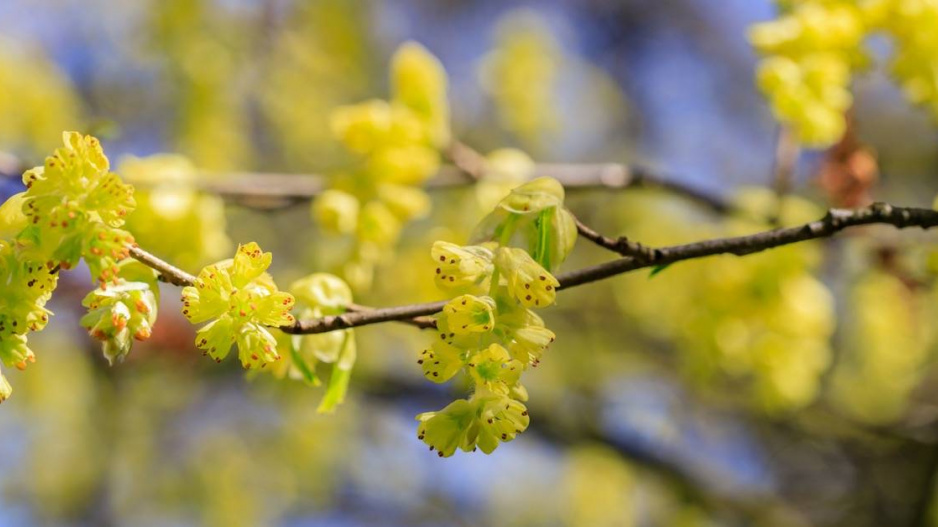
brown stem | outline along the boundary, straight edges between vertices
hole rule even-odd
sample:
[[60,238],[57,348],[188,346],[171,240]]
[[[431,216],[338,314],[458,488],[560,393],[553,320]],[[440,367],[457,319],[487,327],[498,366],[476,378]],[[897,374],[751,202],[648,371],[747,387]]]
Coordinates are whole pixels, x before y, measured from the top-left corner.
[[[563,273],[557,276],[560,283],[559,289],[566,289],[644,268],[663,265],[721,254],[746,255],[777,247],[831,236],[845,229],[862,225],[879,224],[891,225],[897,228],[918,227],[926,229],[938,226],[938,212],[930,209],[898,207],[883,203],[876,203],[868,207],[854,210],[832,209],[821,219],[799,226],[772,230],[744,236],[708,240],[687,244],[652,249],[594,266]],[[445,302],[410,305],[359,311],[318,319],[299,321],[292,327],[282,329],[287,332],[299,334],[319,333],[397,320],[405,320],[432,315],[441,310]]]

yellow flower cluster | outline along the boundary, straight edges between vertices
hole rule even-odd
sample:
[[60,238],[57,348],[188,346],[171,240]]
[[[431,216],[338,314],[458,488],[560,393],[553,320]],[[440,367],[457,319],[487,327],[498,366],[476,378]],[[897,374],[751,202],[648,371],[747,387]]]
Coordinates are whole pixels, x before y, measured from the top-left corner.
[[291,324],[295,321],[290,312],[296,302],[292,295],[278,290],[276,285],[266,271],[272,260],[272,254],[263,252],[255,242],[240,246],[233,259],[222,261],[202,269],[193,285],[185,287],[182,292],[183,314],[194,324],[209,322],[198,331],[195,344],[218,363],[227,356],[232,346],[237,345],[241,362],[244,368],[263,368],[281,358],[277,350],[277,343],[267,326],[281,326]]
[[[489,454],[502,442],[510,441],[527,428],[529,420],[524,402],[529,397],[519,378],[526,369],[537,365],[543,353],[554,339],[554,335],[532,309],[548,307],[554,303],[559,283],[549,270],[562,262],[571,249],[577,232],[565,230],[568,213],[563,207],[563,189],[554,180],[538,179],[517,188],[505,197],[480,227],[479,244],[465,247],[441,241],[434,243],[431,256],[436,265],[435,282],[440,289],[456,296],[447,303],[436,319],[438,337],[429,348],[422,351],[417,360],[428,380],[439,383],[448,381],[463,370],[475,387],[471,398],[456,401],[439,411],[419,414],[418,436],[442,457],[451,456],[457,448],[468,452],[479,448]],[[526,249],[508,246],[516,235],[529,243]],[[536,260],[528,251],[542,256]]]
[[395,245],[404,224],[427,213],[430,207],[429,197],[422,189],[423,183],[438,171],[440,160],[440,150],[449,143],[449,109],[446,95],[448,78],[439,61],[419,44],[409,42],[399,48],[392,59],[391,74],[392,97],[390,101],[376,99],[336,109],[331,116],[331,127],[334,135],[357,160],[355,168],[349,172],[336,175],[330,188],[315,200],[312,206],[313,216],[327,232],[355,236],[356,244],[342,274],[355,288],[368,288],[375,267]]
[[938,65],[938,5],[929,0],[801,0],[780,2],[784,13],[776,20],[751,27],[749,38],[756,50],[765,57],[758,68],[757,83],[768,98],[776,118],[791,128],[802,143],[823,148],[842,138],[846,128],[845,113],[854,101],[849,87],[853,74],[871,62],[863,46],[867,36],[876,31],[885,31],[896,43],[891,69],[911,102],[929,106],[938,117],[938,83],[933,72]]
[[[46,158],[43,165],[26,171],[22,176],[27,191],[13,196],[0,207],[0,226],[6,240],[0,240],[0,278],[5,285],[0,296],[0,360],[7,366],[15,366],[21,369],[34,360],[34,354],[27,346],[26,333],[43,329],[51,314],[45,306],[57,284],[58,270],[71,268],[83,260],[102,287],[86,297],[85,305],[92,311],[81,322],[93,335],[104,342],[105,355],[111,360],[122,357],[130,350],[132,338],[140,340],[150,337],[150,327],[156,318],[157,305],[153,273],[124,272],[130,268],[124,262],[135,239],[122,228],[127,215],[135,209],[134,189],[113,173],[98,139],[75,132],[64,132],[63,145]],[[0,401],[8,397],[12,389],[0,373]]]

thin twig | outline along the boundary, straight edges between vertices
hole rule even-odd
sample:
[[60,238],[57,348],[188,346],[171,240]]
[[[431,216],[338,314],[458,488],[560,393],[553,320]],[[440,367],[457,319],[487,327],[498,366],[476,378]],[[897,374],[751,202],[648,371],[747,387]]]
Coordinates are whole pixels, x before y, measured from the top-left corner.
[[[746,255],[777,247],[831,236],[847,228],[872,224],[891,225],[898,228],[919,227],[926,229],[938,226],[938,211],[919,208],[897,207],[882,203],[877,203],[867,207],[854,210],[832,209],[821,219],[800,226],[766,231],[751,235],[717,239],[653,249],[637,256],[633,255],[601,264],[557,275],[560,285],[559,289],[566,289],[608,278],[635,270],[721,254]],[[311,320],[298,321],[293,327],[281,328],[288,332],[298,334],[319,333],[396,320],[401,320],[432,315],[440,311],[446,302],[436,302],[370,310]]]
[[182,287],[194,285],[196,277],[174,266],[139,247],[133,246],[129,248],[131,256],[135,259],[160,273],[159,278],[163,281],[178,286]]
[[[142,189],[158,187],[162,189],[190,189],[218,195],[240,205],[265,210],[276,209],[311,200],[328,188],[329,177],[316,174],[247,173],[203,173],[191,181],[177,183],[132,181],[134,186]],[[660,189],[685,198],[721,215],[735,210],[732,205],[718,196],[710,194],[644,167],[615,163],[537,163],[534,170],[534,177],[548,176],[557,179],[568,191],[619,190],[630,188],[649,188]],[[484,176],[485,157],[462,142],[454,142],[445,153],[455,165],[444,166],[425,186],[429,190],[443,190],[471,185]],[[0,173],[5,177],[17,178],[26,165],[12,155],[1,153]]]
[[[918,227],[926,229],[938,226],[938,211],[920,208],[898,207],[883,203],[875,203],[870,206],[854,210],[832,209],[821,219],[800,226],[771,230],[745,236],[715,239],[681,245],[650,249],[645,248],[620,259],[558,275],[559,289],[565,289],[605,279],[639,269],[722,254],[742,256],[777,247],[831,236],[847,228],[873,224],[891,225],[897,228]],[[438,313],[447,302],[440,301],[431,303],[407,305],[384,308],[367,308],[359,305],[344,314],[307,320],[299,320],[292,326],[280,327],[283,331],[293,334],[316,334],[392,321],[403,322],[420,327],[433,327],[433,320],[425,317]],[[191,285],[196,278],[137,247],[132,247],[130,253],[135,259],[159,271],[165,280],[176,285]],[[592,236],[608,241],[615,245],[616,241],[603,237],[587,227]]]
[[[160,280],[180,287],[191,286],[195,284],[197,278],[139,247],[130,247],[130,256],[160,273],[159,276]],[[352,303],[346,306],[348,313],[334,317],[325,317],[311,322],[316,322],[329,319],[343,319],[356,320],[356,315],[376,312],[375,308]],[[436,328],[435,319],[417,314],[411,317],[387,319],[412,325],[421,329]],[[296,333],[295,328],[308,326],[315,327],[315,324],[307,324],[308,321],[301,321],[296,326],[282,329],[289,333]],[[446,302],[441,302],[437,308],[427,313],[432,314],[440,310]],[[338,329],[342,321],[338,320],[331,323],[337,326],[331,329]],[[373,321],[355,325],[363,325],[385,321],[387,320],[375,320]],[[438,304],[428,304],[434,306]]]
[[[413,319],[421,320],[421,318],[436,314],[442,310],[448,301],[441,301],[432,303],[417,304],[348,312],[344,314],[306,320],[299,320],[292,326],[283,326],[279,328],[283,331],[292,334],[316,334],[392,321],[403,321],[415,325],[420,324]],[[429,325],[425,327],[435,327],[435,324]]]
[[[433,317],[427,316],[414,316],[416,317],[398,320],[396,321],[422,329],[435,329],[437,326],[436,321]],[[366,312],[375,310],[376,308],[352,303],[346,306],[347,312]]]
[[800,153],[800,147],[794,134],[790,128],[783,126],[779,128],[774,158],[773,180],[772,185],[777,197],[777,205],[774,214],[769,220],[772,225],[778,226],[781,220],[784,198],[790,193],[793,183],[794,172]]
[[486,159],[479,152],[458,140],[454,140],[444,152],[446,156],[453,164],[458,169],[468,178],[470,182],[474,182],[484,179],[486,170]]
[[624,256],[633,256],[643,258],[654,258],[654,249],[645,246],[639,243],[630,241],[629,239],[623,236],[615,239],[607,237],[597,232],[583,223],[577,218],[575,218],[577,229],[580,235],[598,246]]
[[919,227],[925,229],[938,226],[938,211],[920,208],[898,207],[883,203],[875,203],[870,206],[854,210],[842,209],[831,209],[823,218],[800,226],[770,230],[751,235],[717,239],[654,249],[649,257],[631,256],[559,275],[560,289],[568,288],[600,280],[639,269],[721,254],[746,255],[777,247],[815,239],[829,237],[846,228],[872,224],[887,224],[898,228]]

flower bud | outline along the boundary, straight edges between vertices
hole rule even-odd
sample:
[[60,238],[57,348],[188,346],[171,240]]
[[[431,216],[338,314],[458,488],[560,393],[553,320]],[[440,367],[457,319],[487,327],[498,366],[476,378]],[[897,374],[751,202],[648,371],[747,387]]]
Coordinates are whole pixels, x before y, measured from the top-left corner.
[[515,214],[535,214],[547,208],[562,206],[564,199],[564,190],[562,186],[557,180],[547,177],[540,177],[513,189],[509,195],[501,201],[498,207]]
[[399,220],[404,222],[423,217],[429,213],[431,206],[429,195],[422,189],[404,185],[390,184],[379,184],[377,187],[378,197]]
[[24,370],[28,364],[35,362],[35,356],[33,352],[27,345],[27,339],[25,335],[17,334],[0,337],[0,362],[9,367],[15,367],[20,370]]
[[131,351],[133,340],[144,340],[150,337],[152,325],[156,322],[158,306],[156,297],[149,284],[142,282],[130,282],[120,279],[117,284],[104,289],[97,289],[89,293],[82,302],[90,311],[81,320],[81,325],[87,329],[92,337],[103,342],[104,355],[110,364],[122,360]]
[[290,292],[294,294],[298,302],[305,307],[318,309],[322,315],[333,315],[342,313],[351,302],[353,298],[351,290],[347,284],[339,277],[326,273],[314,273],[292,283],[289,288]]
[[355,231],[357,226],[360,204],[356,197],[344,191],[329,189],[320,194],[312,203],[312,213],[313,217],[323,229],[340,234],[349,234]]

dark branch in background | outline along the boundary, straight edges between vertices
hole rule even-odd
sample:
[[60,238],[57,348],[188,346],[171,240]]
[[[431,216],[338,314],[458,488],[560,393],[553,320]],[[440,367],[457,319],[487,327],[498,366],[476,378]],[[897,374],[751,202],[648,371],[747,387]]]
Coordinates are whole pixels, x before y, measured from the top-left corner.
[[478,181],[484,178],[486,170],[486,158],[474,149],[457,140],[452,142],[444,152],[445,156],[451,161],[456,168],[472,182]]
[[[548,176],[557,180],[568,190],[587,190],[610,189],[619,190],[636,187],[643,188],[658,188],[693,201],[716,213],[723,214],[733,211],[735,207],[720,198],[674,180],[654,173],[642,167],[614,163],[592,164],[560,164],[540,163],[535,165],[534,177]],[[456,169],[469,177],[470,182],[484,179],[486,172],[486,160],[484,156],[471,147],[459,141],[454,141],[445,153]]]
[[[535,165],[534,177],[549,176],[561,182],[567,191],[614,190],[623,190],[627,188],[641,188],[658,189],[683,197],[719,214],[731,212],[734,208],[723,199],[677,181],[662,177],[645,168],[614,163],[584,164],[543,163]],[[311,200],[327,188],[328,178],[318,175],[304,174],[252,173],[232,173],[198,178],[186,187],[221,196],[235,203],[251,207],[274,209]],[[467,172],[453,166],[444,166],[435,177],[424,185],[429,190],[441,190],[464,187],[474,184],[474,179],[466,178]],[[147,188],[146,184],[134,183],[141,188]]]
[[774,226],[778,226],[781,219],[784,198],[791,192],[795,170],[800,153],[800,146],[793,132],[788,127],[779,127],[774,160],[773,181],[772,185],[778,199],[776,209],[769,222]]
[[[589,232],[588,239],[617,252],[629,254],[622,258],[594,266],[559,274],[560,289],[567,289],[640,269],[721,254],[742,256],[782,246],[831,236],[847,228],[875,224],[891,225],[897,228],[918,227],[926,229],[938,226],[938,212],[930,209],[898,207],[883,203],[876,203],[868,207],[854,210],[832,209],[821,219],[800,226],[771,230],[745,236],[722,238],[660,248],[649,248],[627,241],[624,246],[618,241],[599,235],[584,225],[580,230]],[[422,327],[433,327],[433,321],[424,317],[436,314],[445,305],[445,301],[383,308],[356,307],[345,314],[308,320],[298,320],[294,325],[280,328],[285,332],[295,334],[314,334],[392,321],[399,321]],[[131,255],[143,263],[159,271],[166,281],[179,285],[188,285],[195,281],[193,277],[139,248],[131,248]]]
[[[556,179],[569,191],[610,190],[623,190],[627,188],[644,188],[659,189],[683,197],[719,214],[731,212],[735,208],[721,198],[662,175],[643,167],[614,163],[588,163],[582,164],[540,163],[535,165],[534,177],[548,176]],[[178,184],[182,188],[188,188],[218,195],[240,205],[262,209],[275,209],[311,200],[328,187],[329,177],[315,174],[251,173],[204,173],[191,182]],[[485,158],[471,147],[455,141],[444,153],[455,164],[442,167],[438,174],[424,185],[429,190],[436,190],[463,187],[473,184],[485,176]],[[18,179],[26,165],[11,154],[0,152],[0,176]],[[156,184],[140,182],[131,182],[138,188],[167,187],[165,183]]]

